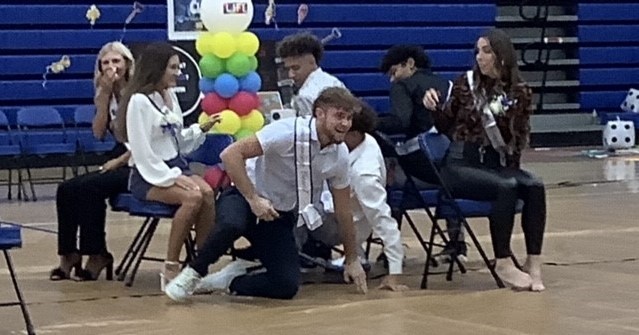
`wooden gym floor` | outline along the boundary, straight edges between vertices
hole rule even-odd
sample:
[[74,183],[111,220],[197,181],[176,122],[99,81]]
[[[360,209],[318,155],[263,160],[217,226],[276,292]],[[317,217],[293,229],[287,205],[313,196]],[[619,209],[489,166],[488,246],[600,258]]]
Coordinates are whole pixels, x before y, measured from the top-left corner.
[[[119,281],[76,282],[70,281],[54,282],[48,281],[48,271],[57,264],[54,186],[37,186],[40,199],[36,202],[0,201],[0,220],[15,222],[42,230],[23,229],[24,248],[12,252],[20,283],[38,334],[277,334],[476,334],[639,334],[639,274],[638,248],[639,236],[639,157],[596,159],[580,157],[578,149],[555,149],[547,151],[530,151],[525,155],[527,168],[542,176],[547,186],[548,220],[544,250],[546,264],[544,268],[546,291],[542,293],[516,292],[506,289],[497,289],[492,279],[481,263],[475,249],[471,247],[467,275],[456,274],[450,283],[441,275],[431,277],[429,290],[418,289],[425,254],[406,225],[403,232],[407,253],[404,281],[412,287],[409,292],[398,293],[374,290],[380,279],[370,279],[369,285],[372,289],[367,296],[356,294],[353,286],[321,283],[305,284],[296,298],[290,301],[242,298],[222,295],[198,296],[188,305],[173,304],[159,292],[158,263],[143,263],[133,288],[127,288]],[[141,220],[119,213],[108,213],[108,247],[119,261],[139,226]],[[24,334],[24,325],[19,307],[0,307],[0,334]],[[168,231],[168,221],[161,223],[148,254],[163,257]],[[14,294],[4,262],[0,260],[0,302],[14,300]],[[491,251],[486,220],[471,221],[487,250]],[[524,248],[520,227],[516,227],[512,249],[523,259]],[[415,212],[424,232],[428,226],[423,214]],[[380,274],[380,265],[375,265],[371,275]],[[318,274],[310,275],[311,280],[318,280]]]

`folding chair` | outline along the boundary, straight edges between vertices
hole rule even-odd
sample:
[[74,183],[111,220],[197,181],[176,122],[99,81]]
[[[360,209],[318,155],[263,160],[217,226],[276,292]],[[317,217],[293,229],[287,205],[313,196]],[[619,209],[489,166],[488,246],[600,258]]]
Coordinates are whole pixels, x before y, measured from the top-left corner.
[[[427,261],[431,262],[433,254],[433,245],[444,249],[449,241],[438,223],[438,219],[431,209],[439,204],[440,190],[436,183],[435,166],[422,159],[419,167],[411,166],[416,162],[408,160],[408,155],[399,152],[398,145],[384,134],[377,132],[375,136],[384,157],[396,159],[405,176],[405,181],[401,187],[389,187],[387,200],[391,208],[400,228],[403,220],[405,218],[426,254]],[[425,211],[432,224],[431,232],[433,239],[426,240],[417,225],[408,213],[408,210],[420,209]],[[463,274],[467,271],[456,254],[451,255],[452,260],[447,280],[452,280],[452,264],[456,263]],[[419,190],[416,179],[427,184],[427,188]],[[440,237],[443,243],[434,243],[435,233]],[[380,243],[374,239],[370,239],[366,249],[370,250],[370,243]],[[409,155],[421,155],[418,149]],[[426,288],[426,281],[422,280],[421,288]],[[412,172],[417,172],[418,176],[414,176]]]
[[[128,194],[121,194],[110,200],[111,210],[128,212],[131,216],[144,217],[145,221],[134,238],[118,267],[116,268],[115,273],[119,281],[124,281],[132,264],[133,266],[129,278],[125,280],[125,285],[131,287],[140,264],[143,260],[164,262],[164,259],[155,258],[146,256],[146,251],[152,239],[161,218],[172,219],[178,206],[174,206],[152,201],[145,201],[139,200],[127,193]],[[233,142],[233,137],[226,135],[218,135],[208,134],[205,141],[196,151],[187,156],[187,161],[212,166],[221,162],[219,157],[222,151]],[[187,251],[185,264],[195,257],[195,246],[192,238],[190,235],[185,241],[185,247]]]
[[[74,120],[78,153],[80,157],[80,162],[84,167],[86,172],[88,172],[88,165],[101,164],[103,163],[104,159],[99,157],[112,150],[116,143],[110,132],[106,132],[105,137],[102,139],[95,138],[92,127],[93,121],[96,111],[95,106],[91,105],[78,106],[74,111]],[[91,161],[86,160],[88,154],[98,155],[98,158]]]
[[[66,168],[70,167],[75,175],[77,171],[73,159],[76,153],[76,143],[69,137],[62,118],[58,111],[54,108],[50,107],[29,107],[18,110],[17,115],[17,121],[20,143],[22,154],[25,159],[25,168],[27,171],[27,179],[30,185],[33,201],[37,200],[34,188],[34,181],[31,175],[31,168],[59,167],[61,162],[63,172],[61,180],[66,180]],[[45,184],[59,182],[61,178],[43,178],[38,180],[38,183]],[[25,200],[28,200],[26,196],[25,191]]]
[[[437,223],[438,220],[447,219],[455,219],[460,220],[463,226],[493,277],[498,287],[506,287],[495,271],[495,265],[488,258],[466,218],[489,217],[492,211],[492,203],[487,201],[477,201],[465,199],[455,199],[445,184],[439,172],[439,167],[447,152],[450,142],[446,136],[439,134],[425,133],[418,136],[419,152],[423,157],[424,166],[419,168],[424,172],[423,177],[427,174],[430,182],[436,184],[436,190],[418,190],[412,178],[416,177],[407,173],[406,191],[414,198],[410,201],[418,201],[425,207],[435,207],[434,216],[429,208],[424,208],[432,222],[432,226],[428,242],[417,236],[422,245],[427,247],[427,254],[421,286],[423,288],[427,288],[427,278],[430,272],[431,259],[435,235],[439,235],[446,245],[446,240],[442,230]],[[447,274],[446,280],[452,280],[453,265],[457,263],[461,272],[466,272],[454,252],[451,256],[456,262],[451,262]],[[404,215],[417,235],[418,230],[405,211]],[[400,155],[398,161],[405,172],[405,164]],[[517,211],[521,212],[522,202],[518,201]],[[520,267],[514,256],[511,256],[515,264]]]
[[17,302],[0,303],[0,307],[9,306],[14,306],[19,305],[21,309],[26,325],[27,334],[32,335],[36,334],[30,315],[18,284],[17,279],[11,258],[9,253],[9,249],[20,248],[22,245],[20,226],[4,224],[0,221],[0,249],[2,249],[18,300]]
[[18,199],[22,199],[22,183],[20,170],[21,164],[20,158],[21,152],[20,147],[14,133],[13,132],[6,116],[3,112],[0,111],[0,168],[8,171],[7,185],[8,191],[7,197],[10,201],[12,198],[12,192],[13,180],[12,171],[16,168],[18,171]]

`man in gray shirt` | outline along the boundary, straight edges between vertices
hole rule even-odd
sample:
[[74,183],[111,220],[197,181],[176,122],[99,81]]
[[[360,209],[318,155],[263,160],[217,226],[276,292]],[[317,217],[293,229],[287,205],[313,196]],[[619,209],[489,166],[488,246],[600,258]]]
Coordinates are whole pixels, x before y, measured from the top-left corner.
[[[308,128],[310,154],[311,198],[320,199],[323,181],[327,181],[335,201],[335,213],[346,255],[344,278],[347,282],[354,281],[360,291],[367,292],[366,276],[358,259],[355,234],[350,205],[349,168],[348,148],[342,142],[352,123],[353,113],[359,112],[360,102],[345,89],[332,87],[323,91],[313,104],[314,117],[300,117],[281,120],[268,125],[253,136],[232,144],[220,155],[225,167],[235,186],[221,195],[217,205],[216,225],[197,258],[167,285],[165,292],[172,300],[183,301],[195,290],[208,271],[208,266],[216,262],[239,237],[244,236],[250,241],[266,271],[246,276],[246,268],[238,268],[224,277],[221,286],[238,295],[255,296],[282,299],[292,299],[298,291],[300,274],[298,254],[293,231],[298,218],[299,198],[297,177],[296,139],[299,135],[298,128],[304,126]],[[255,171],[255,185],[247,176],[245,160],[257,156]]]

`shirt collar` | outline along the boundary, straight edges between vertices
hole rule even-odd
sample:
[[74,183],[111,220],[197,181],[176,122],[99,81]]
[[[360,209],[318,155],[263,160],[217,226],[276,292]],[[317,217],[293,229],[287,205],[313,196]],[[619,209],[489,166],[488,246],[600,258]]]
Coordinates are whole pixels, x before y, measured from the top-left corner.
[[317,76],[322,76],[320,75],[324,72],[323,71],[320,66],[318,68],[310,73],[300,88],[300,90],[301,90],[312,83],[311,82],[315,79],[312,79]]
[[349,153],[349,159],[352,166],[353,162],[360,158],[364,153],[366,149],[368,140],[370,135],[366,134],[364,134],[364,138],[362,142]]

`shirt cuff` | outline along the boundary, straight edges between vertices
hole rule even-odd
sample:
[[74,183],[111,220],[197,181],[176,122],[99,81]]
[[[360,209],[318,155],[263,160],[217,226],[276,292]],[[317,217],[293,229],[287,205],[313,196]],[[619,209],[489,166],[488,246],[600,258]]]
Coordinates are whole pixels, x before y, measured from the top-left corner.
[[395,275],[402,274],[402,261],[400,260],[393,261],[389,260],[389,274],[391,275]]

